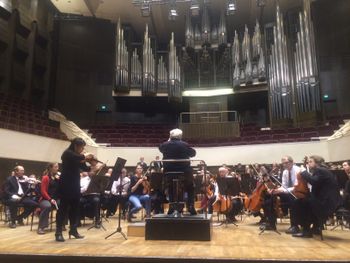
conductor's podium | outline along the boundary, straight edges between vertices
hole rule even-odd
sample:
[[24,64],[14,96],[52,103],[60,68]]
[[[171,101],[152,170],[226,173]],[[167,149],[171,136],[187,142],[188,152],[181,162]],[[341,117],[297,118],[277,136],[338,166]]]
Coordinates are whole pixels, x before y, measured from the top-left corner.
[[212,233],[211,224],[211,215],[207,214],[207,220],[203,214],[200,215],[190,216],[183,215],[182,217],[174,217],[163,214],[159,214],[154,216],[151,218],[146,219],[145,234],[145,240],[179,240],[202,241],[210,241]]

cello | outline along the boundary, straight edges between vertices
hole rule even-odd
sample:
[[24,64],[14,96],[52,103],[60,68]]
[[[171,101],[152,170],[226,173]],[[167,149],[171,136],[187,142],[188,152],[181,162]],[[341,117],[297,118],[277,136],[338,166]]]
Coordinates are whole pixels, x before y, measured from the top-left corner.
[[[294,187],[292,191],[292,192],[297,199],[302,199],[308,196],[310,192],[306,181],[302,178],[301,173],[301,171],[299,171],[296,176],[297,180],[297,183]],[[303,163],[306,168],[306,166],[308,161],[308,157],[306,155],[303,160]]]
[[[254,212],[259,212],[262,206],[263,202],[263,194],[266,190],[267,188],[263,180],[265,179],[261,178],[260,178],[255,189],[254,189],[252,193],[248,198],[247,195],[244,199],[244,205],[245,209],[251,212],[256,213]],[[251,165],[256,174],[260,177],[262,175],[258,173],[258,172],[253,165]]]

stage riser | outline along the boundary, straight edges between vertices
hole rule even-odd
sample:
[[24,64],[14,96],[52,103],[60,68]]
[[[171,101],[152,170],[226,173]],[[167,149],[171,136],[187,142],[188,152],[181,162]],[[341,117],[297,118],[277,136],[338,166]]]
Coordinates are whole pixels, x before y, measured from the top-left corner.
[[146,229],[145,240],[176,240],[207,241],[211,241],[211,234],[212,230],[211,228],[210,219],[198,218],[199,219],[183,218],[175,218],[160,217],[156,218],[151,218],[146,220]]
[[[3,263],[71,263],[138,263],[205,263],[310,263],[310,261],[302,260],[265,260],[263,259],[259,260],[237,259],[222,259],[200,258],[196,259],[190,258],[162,258],[150,257],[146,258],[138,257],[133,258],[127,257],[98,257],[90,256],[92,257],[84,256],[65,256],[43,255],[0,255],[0,262]],[[312,260],[311,263],[324,263],[328,261]],[[331,263],[343,263],[347,261],[331,261]]]

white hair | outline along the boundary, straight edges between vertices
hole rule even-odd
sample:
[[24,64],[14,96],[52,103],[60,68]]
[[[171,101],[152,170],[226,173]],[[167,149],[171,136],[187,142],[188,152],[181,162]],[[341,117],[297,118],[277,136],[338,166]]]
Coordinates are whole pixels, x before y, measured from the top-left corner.
[[170,131],[170,138],[173,139],[180,139],[182,138],[182,134],[183,134],[182,130],[181,130],[177,128]]

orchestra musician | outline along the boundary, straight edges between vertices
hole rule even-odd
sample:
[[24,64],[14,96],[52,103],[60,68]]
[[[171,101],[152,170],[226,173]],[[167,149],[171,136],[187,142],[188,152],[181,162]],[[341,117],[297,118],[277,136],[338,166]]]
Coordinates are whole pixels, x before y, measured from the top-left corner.
[[345,187],[343,192],[344,206],[346,209],[350,210],[350,161],[347,161],[343,162],[342,166],[344,170],[344,171],[348,177],[348,180],[346,182]]
[[[184,191],[187,192],[187,208],[188,212],[192,215],[196,215],[197,213],[194,207],[194,180],[193,173],[190,162],[163,162],[163,171],[166,176],[167,188],[168,188],[169,202],[173,203],[175,199],[174,190],[173,179],[177,179],[177,175],[172,174],[172,172],[182,172],[184,175]],[[195,149],[191,148],[186,142],[182,141],[182,136],[183,132],[179,129],[174,129],[170,131],[170,136],[169,140],[161,144],[159,147],[160,152],[163,154],[163,159],[188,159],[196,155]],[[174,209],[171,205],[168,211],[169,215],[174,213]]]
[[82,154],[86,144],[84,140],[80,138],[74,138],[71,142],[70,146],[64,151],[61,157],[62,163],[62,171],[58,185],[58,198],[60,198],[60,206],[56,216],[56,230],[55,237],[56,241],[61,242],[65,241],[62,234],[62,230],[65,218],[69,216],[70,229],[69,232],[69,237],[73,236],[78,239],[82,238],[84,237],[77,232],[78,220],[78,216],[80,193],[80,170],[88,171],[91,169],[84,163],[88,160],[93,159],[93,155],[89,153]]
[[144,157],[140,157],[139,162],[138,161],[136,165],[140,165],[143,169],[143,172],[146,172],[148,168],[148,166],[146,162],[144,161]]
[[[19,225],[23,225],[23,219],[28,217],[38,206],[38,203],[30,198],[27,194],[30,189],[30,181],[24,174],[25,171],[23,166],[17,165],[13,171],[13,175],[9,176],[6,181],[4,186],[5,198],[5,204],[9,207],[11,220],[9,226],[11,228],[16,228],[16,220]],[[19,206],[23,206],[24,210],[20,215],[17,215],[17,210]]]
[[121,208],[123,217],[125,218],[126,214],[128,197],[128,193],[130,185],[130,178],[127,177],[127,171],[124,167],[121,171],[121,175],[119,175],[123,178],[114,181],[111,188],[111,196],[107,211],[107,216],[109,216],[114,215],[117,209],[118,205],[120,210]]
[[50,163],[47,167],[43,174],[41,184],[40,212],[38,228],[37,233],[40,234],[46,234],[44,229],[48,227],[48,221],[50,212],[53,207],[57,209],[58,207],[58,202],[57,193],[59,176],[58,173],[59,167],[58,163]]
[[[343,202],[344,208],[350,211],[350,161],[347,161],[343,162],[342,166],[344,170],[344,171],[348,177],[348,179],[345,184],[345,186],[343,190]],[[346,220],[349,227],[350,221],[350,217],[347,217]]]
[[91,177],[98,175],[98,174],[105,165],[97,160],[93,158],[93,159],[89,160],[90,166],[90,172],[81,172],[80,187],[81,196],[80,201],[80,210],[79,208],[80,216],[81,220],[86,216],[90,217],[94,219],[94,227],[99,229],[101,226],[101,219],[100,215],[101,203],[101,193],[86,193],[91,182]]
[[[233,222],[237,221],[235,216],[238,215],[242,208],[242,202],[240,198],[236,198],[241,194],[239,192],[235,193],[235,197],[227,195],[228,186],[225,178],[232,178],[232,175],[229,174],[229,170],[225,167],[220,167],[218,171],[220,175],[216,179],[217,186],[215,188],[214,197],[209,199],[209,213],[213,213],[213,208],[216,203],[220,203],[220,208],[224,205],[227,209],[220,209],[220,211],[225,213],[228,222]],[[225,204],[222,203],[225,202]],[[223,211],[222,210],[227,210]]]
[[290,226],[285,233],[289,234],[299,233],[299,228],[297,222],[296,215],[294,212],[295,198],[292,194],[294,187],[297,183],[297,175],[300,171],[300,169],[294,162],[293,158],[290,156],[284,156],[281,160],[284,169],[282,173],[282,186],[276,189],[269,190],[270,194],[278,195],[280,197],[282,205],[282,210],[284,215],[288,215],[288,210],[289,208],[290,220]]
[[149,193],[150,189],[150,186],[147,177],[143,175],[143,168],[141,165],[137,165],[135,170],[135,174],[131,176],[130,180],[129,195],[129,201],[132,205],[132,207],[128,214],[127,219],[128,222],[132,222],[132,220],[133,214],[137,212],[143,208],[142,203],[145,207],[146,211],[146,217],[150,217],[151,209],[151,201]]
[[[315,155],[309,157],[308,162],[308,166],[311,173],[305,170],[301,173],[301,177],[312,186],[310,195],[303,199],[297,199],[296,205],[295,207],[299,223],[302,227],[302,231],[298,233],[293,234],[294,237],[304,237],[308,238],[313,236],[313,234],[319,234],[323,223],[329,216],[333,214],[337,207],[341,204],[341,200],[339,188],[335,175],[329,171],[322,157]],[[311,225],[313,225],[313,229],[311,229]]]

